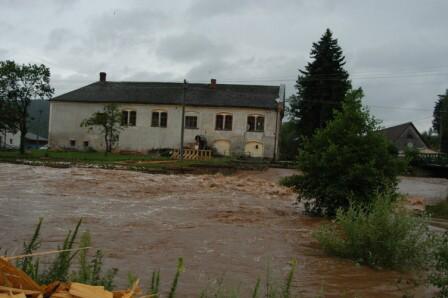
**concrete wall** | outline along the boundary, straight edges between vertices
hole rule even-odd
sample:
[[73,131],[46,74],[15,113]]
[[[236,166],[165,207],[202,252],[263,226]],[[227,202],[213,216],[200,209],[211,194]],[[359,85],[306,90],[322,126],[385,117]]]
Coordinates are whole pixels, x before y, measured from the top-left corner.
[[[230,142],[231,154],[243,154],[247,143],[255,141],[263,144],[263,151],[264,157],[272,158],[274,156],[276,128],[279,129],[281,121],[277,115],[277,111],[273,110],[237,108],[227,108],[197,107],[187,106],[185,116],[196,115],[198,119],[198,129],[185,129],[184,144],[193,143],[196,135],[205,135],[209,146],[213,146],[215,141],[226,140]],[[136,127],[127,127],[121,132],[118,150],[124,150],[145,152],[152,149],[173,148],[178,148],[180,144],[181,116],[181,106],[171,105],[127,104],[119,104],[120,109],[137,111]],[[50,102],[49,147],[72,148],[69,140],[75,140],[76,144],[73,149],[83,150],[85,140],[94,150],[104,150],[104,140],[97,130],[90,131],[80,127],[81,121],[87,118],[93,113],[103,109],[104,104],[94,103]],[[219,131],[215,130],[216,113],[229,113],[233,115],[232,131]],[[265,116],[264,132],[247,132],[247,116],[254,114]],[[151,119],[153,110],[164,111],[168,112],[168,122],[166,128],[156,127],[151,127]]]

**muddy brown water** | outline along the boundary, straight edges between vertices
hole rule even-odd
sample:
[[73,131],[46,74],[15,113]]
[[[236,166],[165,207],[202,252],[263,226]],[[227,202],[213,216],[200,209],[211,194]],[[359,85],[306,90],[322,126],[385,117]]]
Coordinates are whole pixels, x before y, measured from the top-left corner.
[[[321,293],[326,297],[401,297],[405,291],[397,286],[397,279],[408,275],[390,271],[379,271],[357,265],[350,261],[325,256],[311,236],[311,232],[322,223],[321,219],[311,218],[301,214],[293,207],[294,195],[289,189],[279,186],[276,181],[282,176],[291,174],[291,170],[273,169],[262,172],[248,171],[229,176],[217,175],[161,175],[115,170],[85,169],[76,168],[60,169],[7,164],[0,164],[0,247],[7,249],[9,255],[20,254],[23,240],[28,240],[39,217],[44,217],[42,250],[55,248],[63,239],[68,229],[72,229],[80,217],[85,221],[81,229],[90,231],[93,239],[93,247],[104,250],[106,267],[119,267],[118,286],[125,288],[128,271],[139,276],[143,285],[148,285],[152,271],[160,268],[163,289],[169,289],[178,257],[184,257],[186,270],[181,276],[178,291],[178,297],[198,297],[200,290],[213,284],[214,280],[223,277],[227,286],[239,288],[246,297],[255,284],[257,278],[266,276],[268,263],[275,276],[283,278],[289,270],[288,262],[293,258],[297,258],[298,266],[293,285],[294,291],[305,297],[314,297]],[[407,288],[418,297],[431,296],[425,288]]]

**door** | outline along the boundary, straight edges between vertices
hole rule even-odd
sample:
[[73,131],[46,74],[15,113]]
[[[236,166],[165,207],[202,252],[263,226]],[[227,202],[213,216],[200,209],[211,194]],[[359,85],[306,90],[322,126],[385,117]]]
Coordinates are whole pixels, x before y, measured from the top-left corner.
[[257,157],[259,158],[265,156],[263,155],[264,151],[264,147],[262,143],[261,142],[253,141],[249,141],[251,142],[247,142],[245,146],[245,154],[251,157]]

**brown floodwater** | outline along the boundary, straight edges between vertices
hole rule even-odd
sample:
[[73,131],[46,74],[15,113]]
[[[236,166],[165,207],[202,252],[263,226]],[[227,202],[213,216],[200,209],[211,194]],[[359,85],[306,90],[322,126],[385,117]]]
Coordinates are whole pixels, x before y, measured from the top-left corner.
[[53,249],[62,242],[67,230],[74,227],[79,218],[83,218],[82,230],[90,230],[94,247],[103,250],[105,257],[105,267],[118,267],[118,287],[127,286],[127,272],[140,276],[142,285],[148,285],[152,270],[160,269],[163,289],[168,289],[174,274],[177,257],[184,257],[186,271],[181,275],[178,291],[179,297],[198,297],[199,292],[222,277],[226,286],[239,288],[246,297],[255,284],[257,277],[265,278],[268,266],[277,278],[284,278],[289,270],[288,262],[294,258],[299,262],[293,284],[294,291],[305,297],[315,297],[319,294],[329,297],[401,297],[406,291],[418,297],[430,297],[431,292],[422,287],[415,288],[411,285],[396,285],[400,278],[411,278],[409,274],[373,269],[348,261],[324,255],[310,233],[321,224],[324,220],[305,216],[294,207],[294,194],[288,189],[276,184],[280,177],[292,173],[288,170],[272,169],[263,172],[247,171],[228,176],[219,175],[160,175],[126,171],[74,168],[60,169],[7,164],[1,163],[0,168],[0,247],[11,255],[20,254],[23,241],[29,239],[39,216],[44,218],[41,250]]

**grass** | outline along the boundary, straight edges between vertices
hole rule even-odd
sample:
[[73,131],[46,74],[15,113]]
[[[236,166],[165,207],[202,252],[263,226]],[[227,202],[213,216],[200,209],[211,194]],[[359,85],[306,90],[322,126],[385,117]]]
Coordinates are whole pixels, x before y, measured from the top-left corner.
[[434,241],[428,227],[427,218],[414,216],[393,202],[388,194],[377,195],[376,199],[368,208],[352,205],[347,211],[337,210],[336,223],[323,226],[314,233],[314,237],[318,240],[324,250],[331,255],[347,258],[375,268],[387,268],[401,270],[415,270],[424,269],[429,263],[429,257]]
[[111,153],[106,155],[102,152],[93,152],[71,151],[61,151],[39,150],[31,150],[22,156],[19,151],[13,150],[4,150],[0,152],[0,158],[7,159],[18,159],[22,158],[32,160],[46,160],[67,161],[71,161],[75,162],[79,161],[90,162],[112,162],[123,161],[160,160],[164,160],[168,159],[154,154],[150,155],[127,154]]
[[432,214],[430,215],[434,218],[439,218],[448,219],[448,201],[443,201],[433,205],[427,205],[426,208],[427,213]]
[[267,165],[266,161],[251,160],[247,161],[243,161],[228,157],[216,157],[209,160],[173,160],[155,153],[153,154],[129,154],[111,153],[106,155],[102,152],[59,151],[41,150],[31,150],[22,156],[17,150],[0,150],[0,162],[24,163],[38,165],[44,165],[56,167],[69,167],[70,165],[87,166],[95,166],[103,168],[118,169],[125,169],[137,171],[162,173],[166,172],[170,173],[175,172],[196,172],[200,173],[212,171],[216,172],[240,169],[249,169],[257,170],[265,168]]

